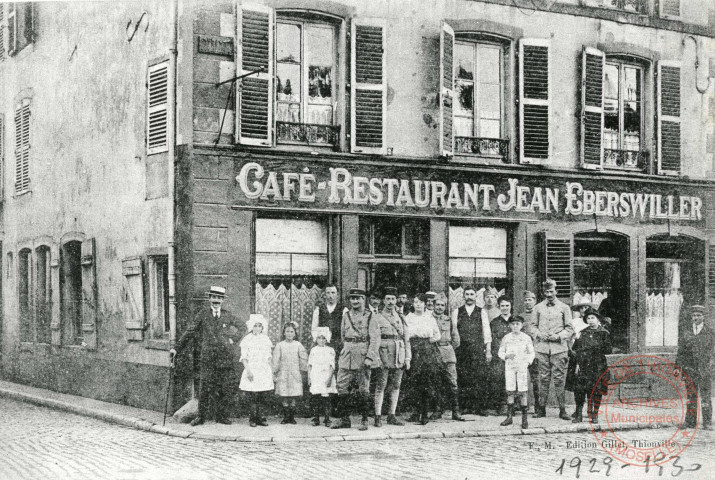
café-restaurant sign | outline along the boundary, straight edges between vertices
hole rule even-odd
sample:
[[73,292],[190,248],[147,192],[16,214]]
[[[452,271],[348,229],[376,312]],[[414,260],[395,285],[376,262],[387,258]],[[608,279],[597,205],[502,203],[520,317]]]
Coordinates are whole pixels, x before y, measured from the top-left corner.
[[[616,180],[610,182],[550,177],[471,172],[451,170],[391,168],[382,166],[318,164],[305,162],[268,160],[237,163],[235,205],[283,208],[386,212],[432,215],[436,214],[471,217],[526,217],[534,219],[553,216],[578,218],[598,216],[643,221],[676,220],[687,222],[701,222],[704,208],[702,198],[691,191],[644,182]],[[658,188],[676,190],[664,192]]]

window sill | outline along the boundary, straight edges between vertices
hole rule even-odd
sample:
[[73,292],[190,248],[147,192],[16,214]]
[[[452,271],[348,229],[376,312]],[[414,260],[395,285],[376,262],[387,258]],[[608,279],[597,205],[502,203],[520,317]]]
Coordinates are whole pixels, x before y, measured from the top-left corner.
[[451,163],[464,163],[484,165],[508,165],[510,164],[504,156],[500,155],[484,155],[474,154],[456,153],[450,160]]
[[12,196],[15,198],[22,198],[20,197],[30,196],[32,192],[30,189],[29,189],[18,192],[17,192]]
[[170,350],[170,341],[167,339],[148,339],[145,346],[147,349],[162,350],[166,351]]

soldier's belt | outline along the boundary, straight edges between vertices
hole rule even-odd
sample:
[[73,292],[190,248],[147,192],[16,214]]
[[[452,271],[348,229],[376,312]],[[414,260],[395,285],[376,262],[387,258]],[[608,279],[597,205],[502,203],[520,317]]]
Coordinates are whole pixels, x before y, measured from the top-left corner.
[[381,335],[381,339],[397,339],[401,338],[400,336],[396,335]]
[[451,341],[440,341],[436,344],[438,344],[438,346],[451,346]]
[[352,337],[348,338],[345,338],[344,341],[348,343],[365,343],[367,342],[367,338],[365,337]]

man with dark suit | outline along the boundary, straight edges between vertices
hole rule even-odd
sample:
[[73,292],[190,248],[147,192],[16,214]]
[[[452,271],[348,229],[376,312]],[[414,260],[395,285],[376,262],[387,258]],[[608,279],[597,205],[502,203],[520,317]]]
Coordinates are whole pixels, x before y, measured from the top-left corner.
[[715,337],[712,328],[704,323],[705,307],[700,305],[692,305],[691,310],[691,324],[682,332],[677,355],[676,363],[691,380],[695,388],[688,390],[688,406],[684,423],[686,428],[695,428],[697,421],[697,403],[699,395],[702,409],[702,427],[708,430],[712,430],[712,407],[711,394],[712,372],[714,367],[713,356],[713,349],[715,345]]
[[230,424],[226,403],[229,399],[228,385],[234,372],[233,367],[235,358],[239,356],[239,341],[247,334],[245,324],[236,320],[228,311],[221,309],[225,296],[225,288],[213,285],[208,292],[210,308],[202,308],[197,314],[192,323],[170,351],[172,357],[183,351],[191,341],[200,346],[200,381],[198,405],[199,415],[191,422],[192,426],[203,424],[206,420],[215,420],[219,423]]

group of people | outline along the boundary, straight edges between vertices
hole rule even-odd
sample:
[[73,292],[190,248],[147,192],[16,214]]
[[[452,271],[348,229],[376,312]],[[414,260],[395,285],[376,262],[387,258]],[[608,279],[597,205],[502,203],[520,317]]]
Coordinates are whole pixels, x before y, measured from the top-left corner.
[[[209,419],[228,424],[226,380],[231,368],[227,359],[239,353],[243,369],[239,388],[245,392],[250,404],[249,424],[254,427],[268,424],[261,411],[271,390],[282,400],[284,424],[295,423],[296,401],[303,396],[303,372],[307,372],[314,426],[323,424],[333,428],[351,428],[351,413],[361,415],[359,430],[367,430],[369,415],[374,414],[374,426],[381,427],[384,412],[388,426],[405,424],[398,416],[401,389],[406,391],[402,398],[415,413],[408,419],[423,425],[442,416],[448,401],[453,420],[463,421],[462,412],[483,415],[507,415],[501,426],[511,425],[517,407],[521,413],[521,428],[528,428],[527,414],[529,382],[534,394],[534,418],[545,417],[551,384],[559,407],[558,418],[581,423],[585,404],[590,421],[598,422],[600,397],[609,383],[606,356],[612,352],[608,321],[589,305],[574,305],[580,328],[574,329],[572,308],[557,299],[555,281],[548,279],[542,283],[544,300],[537,304],[536,294],[526,290],[523,295],[523,312],[512,316],[512,301],[492,288],[484,290],[484,307],[477,306],[477,290],[472,286],[463,287],[464,305],[447,314],[448,298],[435,292],[418,293],[410,301],[393,287],[386,287],[379,296],[354,288],[349,291],[349,308],[340,304],[336,285],[325,288],[325,301],[314,309],[312,325],[313,345],[309,354],[296,337],[298,326],[291,322],[283,325],[282,340],[274,348],[266,333],[266,318],[252,313],[244,326],[221,308],[226,289],[212,286],[209,295],[211,312],[202,311],[172,349],[172,356],[182,351],[193,338],[201,343],[201,382],[198,417],[191,424],[196,425]],[[570,416],[565,410],[565,390],[573,391],[577,409]],[[707,334],[712,348],[712,333],[706,326],[705,336],[698,338],[698,348]],[[704,405],[705,424],[710,421]]]

